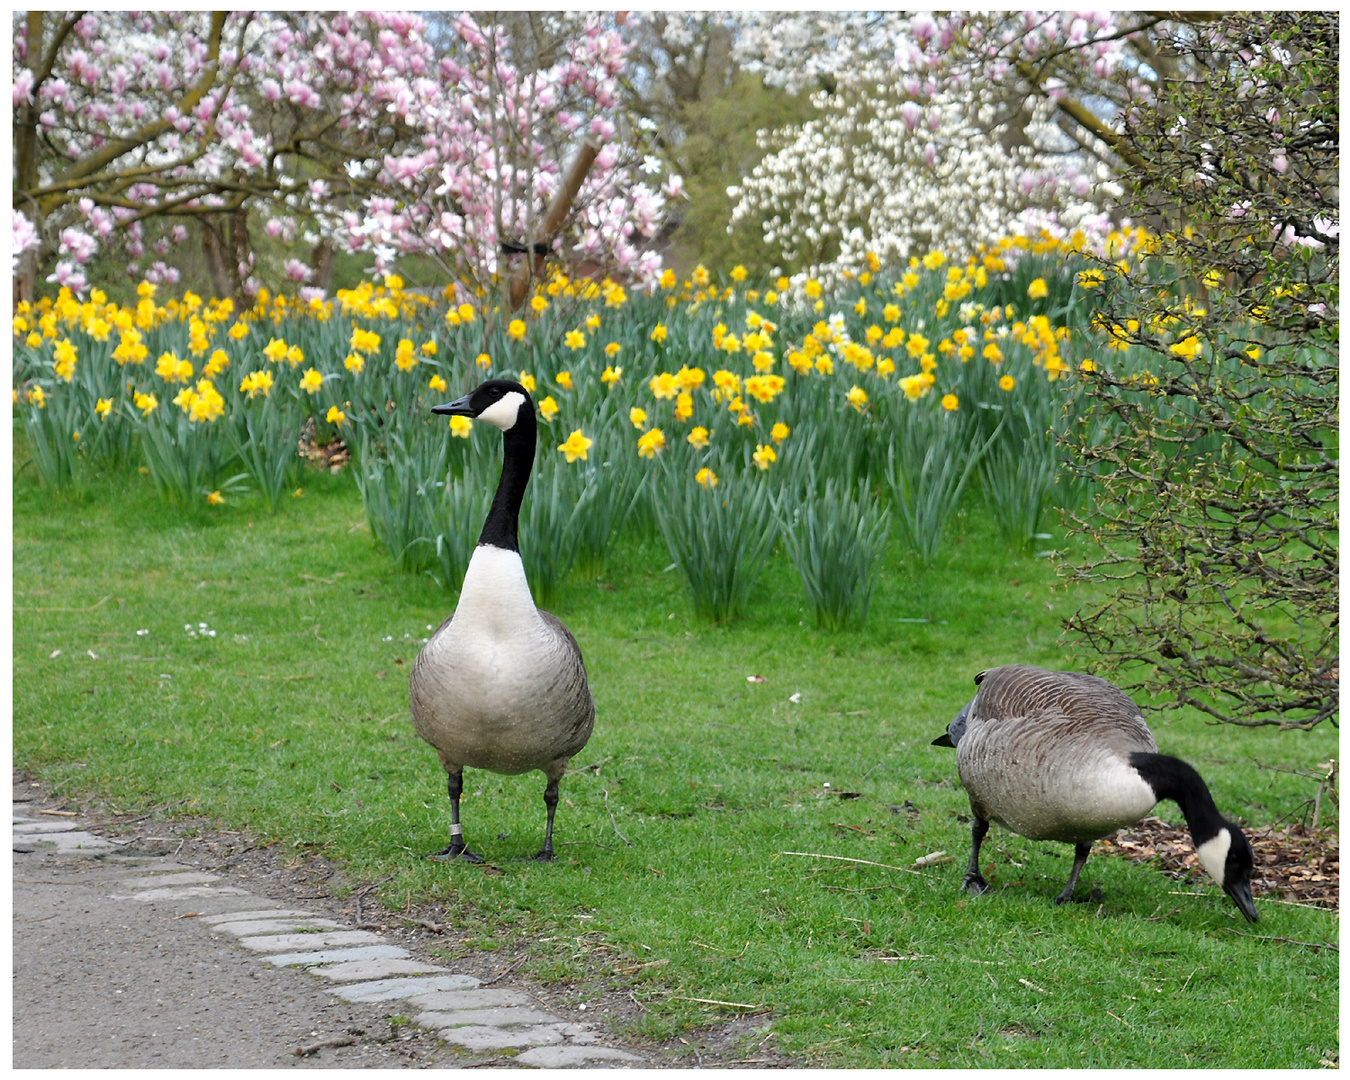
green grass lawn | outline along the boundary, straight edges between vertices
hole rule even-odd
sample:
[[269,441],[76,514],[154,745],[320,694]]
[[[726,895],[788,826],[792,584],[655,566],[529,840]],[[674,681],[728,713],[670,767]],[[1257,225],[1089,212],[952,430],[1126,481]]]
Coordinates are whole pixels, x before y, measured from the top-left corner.
[[[485,948],[533,934],[528,972],[543,980],[602,978],[627,985],[647,1008],[637,1032],[662,1037],[739,1012],[690,997],[764,1006],[777,1050],[802,1063],[837,1066],[1314,1066],[1339,1044],[1337,955],[1288,943],[1336,939],[1334,914],[1257,898],[1262,923],[1249,928],[1213,882],[1178,884],[1154,869],[1103,856],[1089,860],[1079,894],[1100,884],[1102,904],[1052,905],[1070,865],[1070,846],[1031,842],[995,828],[985,846],[995,891],[975,900],[958,893],[969,843],[968,810],[951,753],[928,745],[974,691],[974,673],[1007,662],[1073,667],[1058,622],[1078,601],[1057,582],[1052,560],[1006,554],[974,498],[934,568],[922,570],[891,542],[865,631],[816,632],[795,571],[781,549],[773,554],[745,619],[720,627],[696,621],[659,541],[621,543],[599,581],[573,574],[555,607],[581,642],[597,704],[596,731],[563,783],[554,864],[526,862],[543,838],[542,774],[511,778],[466,771],[465,837],[490,867],[438,864],[416,857],[444,846],[449,822],[443,770],[409,725],[406,682],[421,641],[453,605],[430,579],[396,573],[372,540],[351,478],[307,473],[304,494],[271,518],[254,502],[178,513],[158,503],[147,477],[116,472],[77,500],[49,494],[22,468],[14,481],[14,761],[69,793],[96,793],[127,813],[168,806],[341,862],[355,880],[380,880],[385,903],[441,901]],[[1330,725],[1309,734],[1213,727],[1192,716],[1154,724],[1160,748],[1190,760],[1209,781],[1221,811],[1258,827],[1296,812],[1313,784],[1288,772],[1338,754]],[[914,873],[896,869],[941,849],[955,857]]]

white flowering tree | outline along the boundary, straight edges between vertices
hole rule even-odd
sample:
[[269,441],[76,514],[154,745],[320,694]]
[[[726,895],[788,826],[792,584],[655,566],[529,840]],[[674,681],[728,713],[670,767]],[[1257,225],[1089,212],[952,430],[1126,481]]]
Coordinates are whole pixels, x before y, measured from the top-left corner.
[[1120,145],[1114,118],[1148,93],[1150,65],[1166,63],[1153,44],[1160,17],[1104,13],[1029,13],[942,17],[877,13],[799,13],[762,16],[748,24],[738,44],[743,62],[773,84],[799,90],[813,86],[821,119],[763,134],[767,157],[739,187],[735,220],[762,220],[765,242],[776,248],[785,264],[821,269],[856,269],[866,248],[885,258],[903,257],[930,247],[964,247],[1002,235],[1047,231],[1062,238],[1080,229],[1089,244],[1110,227],[1105,212],[1119,195]]
[[[258,287],[250,230],[255,225],[289,246],[302,237],[319,258],[331,248],[371,252],[382,270],[401,254],[429,254],[471,292],[493,280],[502,244],[544,245],[560,258],[580,258],[642,278],[654,274],[658,260],[640,250],[663,212],[659,183],[634,170],[639,159],[617,97],[627,49],[615,30],[592,20],[553,20],[550,55],[527,50],[490,17],[457,16],[450,45],[439,53],[426,39],[424,19],[411,14],[28,12],[14,20],[14,248],[17,290],[30,295],[38,276],[80,292],[87,284],[87,265],[99,250],[123,252],[131,271],[165,283],[178,279],[171,255],[196,226],[216,288],[225,295]],[[313,256],[287,260],[285,275],[300,285],[316,275]]]

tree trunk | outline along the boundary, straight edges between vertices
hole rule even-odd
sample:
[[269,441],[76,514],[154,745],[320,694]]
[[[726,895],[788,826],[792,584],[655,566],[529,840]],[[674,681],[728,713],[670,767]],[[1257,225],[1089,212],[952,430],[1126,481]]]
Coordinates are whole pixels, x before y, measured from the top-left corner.
[[230,259],[220,233],[218,218],[204,216],[199,219],[201,240],[207,269],[217,299],[236,299],[236,285],[237,277],[231,270]]
[[599,152],[597,147],[588,142],[583,144],[573,162],[563,183],[556,192],[547,210],[537,237],[525,239],[529,250],[511,277],[509,295],[510,309],[515,312],[523,306],[528,296],[530,283],[533,277],[542,276],[545,265],[545,256],[533,254],[533,242],[551,243],[554,236],[562,227],[586,176]]
[[334,248],[325,240],[321,240],[313,249],[310,262],[312,270],[311,284],[327,293],[331,291],[334,275],[335,253]]

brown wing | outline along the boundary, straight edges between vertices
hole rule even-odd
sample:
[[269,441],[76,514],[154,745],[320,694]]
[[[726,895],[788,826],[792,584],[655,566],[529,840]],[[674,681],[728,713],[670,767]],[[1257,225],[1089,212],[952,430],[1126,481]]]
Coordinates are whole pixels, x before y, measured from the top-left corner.
[[972,714],[981,720],[996,721],[1016,718],[1026,724],[1035,724],[1039,717],[1083,731],[1091,731],[1097,739],[1108,741],[1124,754],[1134,750],[1156,751],[1156,745],[1140,710],[1127,694],[1099,677],[1077,672],[1053,672],[1029,665],[1007,665],[983,672]]

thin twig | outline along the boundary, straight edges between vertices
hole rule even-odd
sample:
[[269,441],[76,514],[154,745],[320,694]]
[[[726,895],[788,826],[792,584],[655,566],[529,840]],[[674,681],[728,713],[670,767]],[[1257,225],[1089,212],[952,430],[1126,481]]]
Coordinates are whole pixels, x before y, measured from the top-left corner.
[[715,999],[708,999],[675,995],[675,999],[722,1006],[749,1009],[755,1010],[765,1008],[764,1004],[755,1004],[739,1003]]
[[879,863],[855,858],[819,853],[811,853],[784,851],[779,855],[787,855],[828,859],[854,863],[901,871],[913,874],[917,876],[924,876],[917,871],[908,868]]
[[322,1048],[347,1046],[355,1044],[357,1038],[350,1036],[341,1036],[322,1039],[309,1044],[296,1047],[293,1052],[297,1057],[305,1057],[315,1053]]
[[606,808],[610,815],[614,830],[617,836],[628,846],[632,846],[631,841],[621,833],[617,826],[617,821],[612,811],[609,806],[609,793],[607,789],[603,791]]
[[1339,953],[1339,946],[1326,943],[1311,943],[1283,937],[1275,936],[1252,935],[1233,927],[1222,927],[1221,929],[1239,934],[1244,937],[1253,940],[1262,940],[1287,943],[1310,948],[1315,950],[1326,949]]
[[523,964],[528,957],[527,952],[509,965],[497,975],[490,979],[482,981],[479,986],[488,986],[500,981]]

